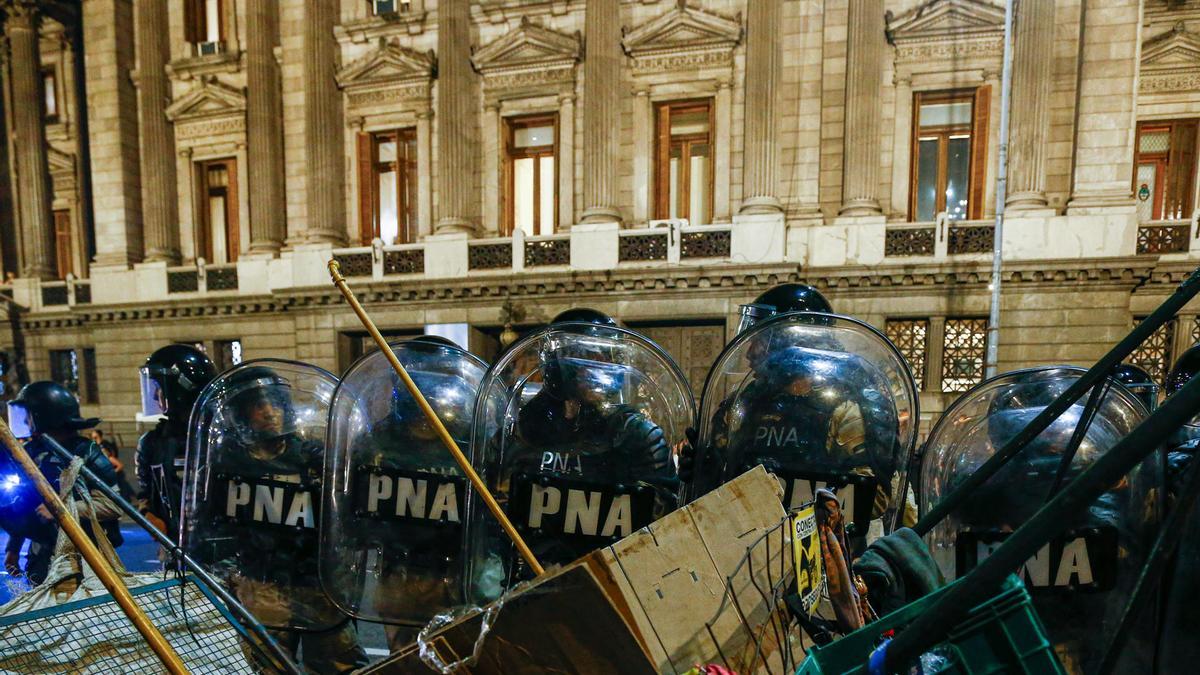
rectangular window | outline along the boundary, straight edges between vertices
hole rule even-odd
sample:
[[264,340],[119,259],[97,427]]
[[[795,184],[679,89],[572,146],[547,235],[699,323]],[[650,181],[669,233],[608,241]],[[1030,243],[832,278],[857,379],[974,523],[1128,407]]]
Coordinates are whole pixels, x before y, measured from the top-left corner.
[[65,279],[68,274],[73,272],[73,265],[71,223],[70,211],[66,209],[59,209],[52,212],[55,237],[57,271],[59,279]]
[[505,231],[508,235],[519,229],[528,235],[546,235],[555,232],[557,224],[557,191],[556,148],[557,118],[553,115],[530,116],[507,118],[505,126],[506,143],[505,168],[506,177],[505,194]]
[[198,209],[198,249],[209,264],[220,264],[236,262],[240,249],[240,232],[238,223],[237,164],[233,157],[199,162],[197,168],[199,190]]
[[979,219],[982,214],[989,88],[981,87],[973,91],[917,92],[914,96],[913,138],[910,189],[910,221],[927,222],[936,220],[938,213],[945,212],[950,220]]
[[964,392],[982,381],[984,376],[987,344],[987,319],[979,318],[947,318],[943,343],[942,392]]
[[51,350],[49,354],[50,358],[50,379],[78,395],[79,387],[80,367],[78,353],[75,349],[64,349],[62,350]]
[[378,236],[386,245],[412,243],[417,240],[417,164],[415,131],[411,129],[359,134],[360,192],[360,243],[367,246]]
[[58,93],[56,72],[53,66],[42,69],[43,97],[43,107],[44,121],[47,123],[58,123],[60,112],[58,98]]
[[1187,219],[1191,218],[1195,181],[1197,132],[1197,120],[1182,120],[1139,123],[1137,129],[1136,174],[1133,181],[1139,221]]
[[396,13],[407,13],[411,11],[412,7],[412,0],[367,0],[371,3],[373,14],[378,15],[382,15]]
[[187,0],[185,7],[185,17],[187,28],[187,41],[196,45],[197,55],[217,54],[222,50],[224,39],[225,9],[225,0]]
[[888,319],[885,324],[885,334],[896,346],[906,360],[912,376],[920,389],[924,389],[928,346],[927,341],[929,325],[929,319]]
[[710,99],[656,104],[655,218],[660,219],[686,219],[692,224],[706,224],[711,220],[712,208],[713,155],[712,148],[712,106]]
[[[1127,362],[1140,367],[1146,371],[1157,384],[1164,385],[1166,377],[1173,362],[1173,348],[1176,324],[1176,320],[1172,319],[1153,333],[1128,357]],[[1135,317],[1134,324],[1140,323],[1146,317]]]
[[222,372],[241,363],[243,359],[242,344],[239,339],[234,339],[230,340],[217,340],[216,345],[215,364],[218,370]]

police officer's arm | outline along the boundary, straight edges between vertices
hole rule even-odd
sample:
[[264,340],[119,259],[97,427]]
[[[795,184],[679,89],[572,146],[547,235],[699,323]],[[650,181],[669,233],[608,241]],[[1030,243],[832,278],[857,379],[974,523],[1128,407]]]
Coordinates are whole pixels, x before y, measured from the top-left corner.
[[863,418],[861,409],[855,401],[844,401],[833,412],[829,431],[830,437],[827,447],[837,451],[841,456],[848,457],[856,455],[864,451],[866,442]]
[[672,469],[670,459],[670,449],[662,429],[645,415],[632,409],[622,407],[610,420],[614,433],[613,446],[630,458],[630,470],[635,475],[650,476],[676,480],[675,473]]
[[136,495],[139,510],[143,512],[150,510],[150,501],[154,484],[152,478],[150,453],[153,442],[151,438],[152,432],[146,432],[139,440],[135,455],[135,472],[138,483],[138,489]]
[[101,480],[106,484],[112,487],[116,487],[117,483],[117,476],[115,468],[102,449],[97,443],[90,442],[84,454],[84,460],[87,467]]

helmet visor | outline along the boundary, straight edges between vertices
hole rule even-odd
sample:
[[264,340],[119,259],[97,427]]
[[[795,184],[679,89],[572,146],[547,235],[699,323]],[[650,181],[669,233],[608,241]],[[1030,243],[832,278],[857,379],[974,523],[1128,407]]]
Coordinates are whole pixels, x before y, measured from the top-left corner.
[[776,309],[772,306],[760,304],[747,304],[740,306],[740,318],[737,333],[740,334],[756,324],[776,314]]
[[7,404],[8,416],[8,424],[13,434],[16,438],[21,439],[32,437],[36,431],[32,414],[24,404],[16,401],[12,401]]
[[168,412],[168,404],[161,371],[155,368],[143,367],[140,372],[142,412],[143,417],[152,417],[164,415]]

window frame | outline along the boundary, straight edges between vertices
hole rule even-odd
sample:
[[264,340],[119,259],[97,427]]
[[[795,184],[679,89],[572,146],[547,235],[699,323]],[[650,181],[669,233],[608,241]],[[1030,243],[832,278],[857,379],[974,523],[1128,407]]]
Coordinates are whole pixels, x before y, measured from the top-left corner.
[[397,225],[397,237],[395,242],[384,242],[385,246],[416,243],[419,238],[419,215],[417,211],[418,167],[416,129],[412,127],[399,128],[360,132],[358,143],[359,179],[359,235],[360,245],[369,246],[376,237],[381,237],[379,177],[382,172],[379,158],[379,145],[389,139],[396,143],[397,158],[392,164],[396,179],[396,190],[399,221]]
[[73,227],[70,209],[52,209],[52,224],[54,232],[57,275],[59,279],[66,279],[67,275],[74,273],[74,260],[73,256],[74,246],[72,233]]
[[216,0],[218,17],[217,36],[217,41],[206,40],[208,27],[206,6],[207,0],[187,0],[185,7],[185,38],[188,43],[195,45],[214,43],[224,47],[227,41],[226,29],[227,15],[226,0]]
[[[1138,170],[1141,165],[1153,163],[1155,167],[1155,188],[1152,196],[1151,221],[1190,219],[1195,203],[1197,165],[1200,160],[1200,118],[1174,118],[1176,119],[1138,121],[1136,126],[1134,148],[1134,165],[1131,189],[1136,200],[1138,191]],[[1167,218],[1167,190],[1179,161],[1185,159],[1187,151],[1176,146],[1176,130],[1189,126],[1193,135],[1193,144],[1190,150],[1191,162],[1186,168],[1187,173],[1186,188],[1183,192],[1180,211],[1183,218]],[[1165,131],[1168,135],[1168,145],[1166,151],[1146,153],[1141,152],[1141,139],[1145,132]],[[1172,162],[1173,155],[1176,161]]]
[[[42,95],[41,104],[44,124],[58,124],[62,118],[62,105],[57,68],[53,63],[41,67]],[[48,109],[46,91],[48,86],[53,95],[54,107],[53,113]]]
[[[987,362],[986,364],[988,346],[990,341],[989,318],[985,316],[978,316],[969,315],[965,316],[945,316],[941,339],[942,344],[940,370],[940,392],[944,394],[960,394],[969,390],[987,379],[986,374]],[[979,371],[978,379],[963,386],[957,384],[948,386],[948,381],[955,379],[950,377],[950,361],[947,355],[951,347],[949,343],[950,327],[953,322],[982,322],[983,330],[982,361]]]
[[[503,213],[502,236],[512,236],[516,228],[515,217],[515,162],[522,159],[532,159],[534,168],[533,189],[533,220],[536,237],[559,232],[559,180],[560,164],[558,155],[560,126],[557,112],[545,112],[504,117],[504,140]],[[551,233],[541,231],[541,158],[550,157],[554,162]],[[515,135],[518,130],[548,125],[553,128],[553,139],[549,145],[520,148],[515,147]]]
[[[670,152],[677,139],[670,133],[670,121],[673,112],[685,112],[703,107],[707,109],[708,119],[707,144],[709,148],[708,160],[707,213],[709,222],[713,217],[715,146],[715,106],[713,97],[704,97],[655,102],[653,110],[655,135],[653,176],[655,220],[670,219]],[[679,198],[683,206],[678,217],[687,219],[691,225],[709,224],[695,222],[690,215],[691,163],[681,161],[679,177],[680,193]],[[693,144],[697,143],[701,133],[681,136],[681,159],[685,156],[684,152]]]
[[[204,257],[208,265],[231,264],[238,261],[241,251],[241,237],[239,215],[240,208],[238,188],[237,158],[232,156],[202,160],[195,162],[197,194],[196,217],[196,245],[197,257]],[[227,173],[227,183],[225,187],[226,231],[226,260],[221,262],[214,261],[212,222],[208,206],[213,190],[208,183],[209,168],[218,165],[224,165]]]
[[[920,142],[923,137],[934,136],[938,137],[938,158],[934,215],[946,211],[945,192],[948,178],[949,141],[952,137],[966,133],[970,141],[966,191],[968,203],[964,220],[977,220],[983,217],[987,166],[987,147],[989,136],[990,86],[982,85],[974,88],[961,88],[913,92],[913,104],[910,125],[910,168],[908,192],[908,222],[918,222],[918,174],[920,155]],[[919,123],[922,105],[964,102],[972,104],[969,124],[922,129]]]
[[[929,316],[921,317],[897,316],[895,317],[887,317],[884,322],[884,334],[896,347],[902,356],[919,391],[925,391],[928,386],[930,371],[931,341],[932,333],[932,320]],[[893,335],[892,327],[903,324],[923,324],[923,331],[920,358],[920,373],[913,373],[913,363]]]

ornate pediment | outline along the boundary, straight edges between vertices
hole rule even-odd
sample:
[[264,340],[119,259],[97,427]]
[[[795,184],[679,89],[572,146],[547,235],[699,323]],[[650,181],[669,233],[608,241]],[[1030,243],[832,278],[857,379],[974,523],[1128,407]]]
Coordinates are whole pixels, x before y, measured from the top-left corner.
[[529,70],[550,67],[573,67],[580,55],[580,41],[578,35],[567,35],[533,23],[524,15],[519,26],[476,51],[472,57],[472,61],[477,69],[486,76],[492,73]]
[[1183,22],[1177,22],[1171,29],[1144,41],[1141,56],[1140,92],[1147,93],[1200,90],[1200,34],[1189,31]]
[[633,58],[636,70],[667,70],[712,65],[726,65],[732,63],[732,51],[742,38],[741,17],[729,18],[689,6],[682,0],[674,9],[636,28],[626,30],[623,39],[624,50]]
[[336,77],[339,86],[346,90],[367,89],[374,89],[386,86],[419,83],[426,83],[433,78],[436,60],[432,51],[424,53],[403,47],[396,39],[386,41],[381,39],[377,48],[371,52],[340,69]]
[[190,91],[166,108],[165,113],[168,119],[176,123],[194,120],[228,116],[242,116],[246,108],[246,98],[242,92],[213,78],[207,78],[202,80]]
[[887,14],[887,33],[890,42],[895,45],[899,61],[932,60],[978,56],[999,57],[1003,51],[1004,7],[982,0],[930,0],[897,17]]

